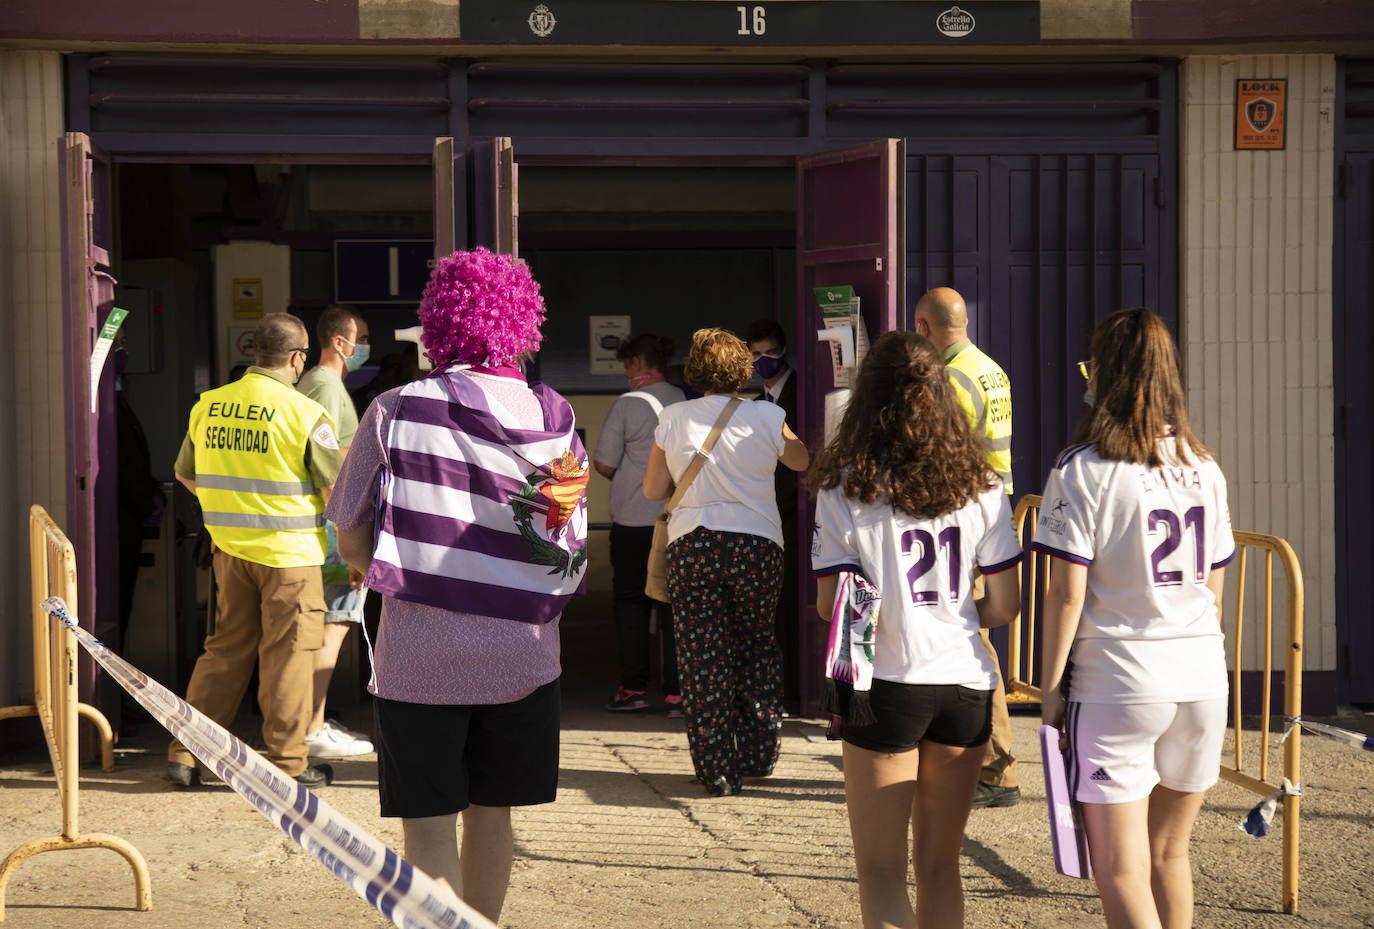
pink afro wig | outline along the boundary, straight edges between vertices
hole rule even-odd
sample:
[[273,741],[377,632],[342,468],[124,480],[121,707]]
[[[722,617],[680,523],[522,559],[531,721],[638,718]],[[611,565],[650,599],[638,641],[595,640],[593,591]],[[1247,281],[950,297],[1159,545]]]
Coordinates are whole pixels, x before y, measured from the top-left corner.
[[435,368],[454,363],[510,363],[523,354],[537,349],[541,340],[539,329],[545,317],[545,307],[538,285],[525,265],[480,247],[473,251],[459,251],[437,260],[418,311],[426,353]]

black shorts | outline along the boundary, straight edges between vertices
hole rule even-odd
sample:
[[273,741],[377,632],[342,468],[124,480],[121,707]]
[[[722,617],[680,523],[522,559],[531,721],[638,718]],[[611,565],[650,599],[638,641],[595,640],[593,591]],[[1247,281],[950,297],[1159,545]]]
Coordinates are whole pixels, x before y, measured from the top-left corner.
[[515,702],[491,705],[433,705],[374,699],[374,709],[378,735],[378,774],[381,814],[385,817],[420,818],[458,813],[472,804],[491,807],[527,806],[555,800],[559,767],[560,685],[557,679]]
[[840,735],[843,740],[858,747],[877,752],[899,753],[911,750],[924,741],[958,747],[975,747],[988,741],[991,730],[992,690],[978,690],[958,685],[930,685],[897,683],[874,679],[869,697],[875,721],[866,726],[841,725]]

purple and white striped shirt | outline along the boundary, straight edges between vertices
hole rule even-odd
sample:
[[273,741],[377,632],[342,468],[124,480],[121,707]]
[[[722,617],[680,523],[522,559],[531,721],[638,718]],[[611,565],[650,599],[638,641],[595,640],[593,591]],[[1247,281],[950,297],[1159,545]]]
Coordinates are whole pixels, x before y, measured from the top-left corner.
[[368,586],[390,597],[441,607],[459,603],[477,613],[540,625],[558,616],[569,597],[583,589],[586,555],[587,456],[574,430],[573,410],[561,396],[539,383],[531,389],[543,409],[543,428],[522,430],[508,410],[463,368],[452,368],[402,387],[386,440],[387,461],[373,559],[367,575]]
[[[467,604],[450,604],[440,608],[384,596],[369,693],[394,701],[448,705],[508,703],[521,698],[560,675],[560,639],[558,618],[542,625],[507,620],[465,611]],[[387,468],[386,439],[402,387],[378,395],[364,416],[325,513],[343,530],[350,530],[375,522],[380,476]],[[543,408],[535,395],[519,376],[473,373],[513,416],[515,425],[536,429],[543,424]]]

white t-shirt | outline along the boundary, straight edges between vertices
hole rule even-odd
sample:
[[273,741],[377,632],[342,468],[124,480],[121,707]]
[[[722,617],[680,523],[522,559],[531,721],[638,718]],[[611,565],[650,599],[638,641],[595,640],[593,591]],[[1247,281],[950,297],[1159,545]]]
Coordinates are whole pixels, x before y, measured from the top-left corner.
[[[1094,445],[1077,445],[1062,452],[1047,481],[1032,548],[1088,567],[1086,597],[1071,656],[1069,700],[1086,703],[1186,702],[1224,697],[1228,693],[1223,640],[1216,601],[1205,583],[1211,570],[1228,564],[1235,552],[1223,475],[1214,460],[1192,461],[1158,468],[1101,458]],[[1165,462],[1175,460],[1175,439],[1160,441]]]
[[997,669],[979,636],[979,620],[972,594],[975,564],[985,575],[1015,567],[1022,557],[1007,496],[1000,483],[961,508],[932,519],[915,519],[884,502],[866,505],[845,496],[841,487],[821,490],[818,496],[812,550],[813,575],[824,576],[844,570],[858,571],[879,589],[882,596],[874,658],[874,678],[897,683],[961,685],[985,691],[997,687]]
[[[785,444],[782,432],[785,417],[782,408],[771,403],[740,402],[704,464],[669,520],[669,543],[698,528],[762,536],[783,547],[783,536],[774,486],[774,473]],[[670,474],[675,483],[680,480],[730,398],[724,395],[712,395],[665,407],[654,435],[655,443],[664,450]]]

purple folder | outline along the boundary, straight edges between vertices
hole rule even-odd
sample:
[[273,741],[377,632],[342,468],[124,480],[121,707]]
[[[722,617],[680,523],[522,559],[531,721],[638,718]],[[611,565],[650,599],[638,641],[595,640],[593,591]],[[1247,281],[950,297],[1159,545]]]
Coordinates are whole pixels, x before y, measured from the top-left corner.
[[1060,730],[1043,724],[1039,730],[1051,835],[1056,871],[1067,876],[1086,879],[1091,878],[1091,871],[1086,833],[1078,805],[1071,797],[1064,757],[1059,748]]

